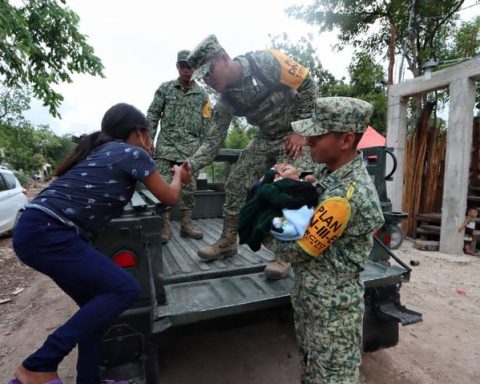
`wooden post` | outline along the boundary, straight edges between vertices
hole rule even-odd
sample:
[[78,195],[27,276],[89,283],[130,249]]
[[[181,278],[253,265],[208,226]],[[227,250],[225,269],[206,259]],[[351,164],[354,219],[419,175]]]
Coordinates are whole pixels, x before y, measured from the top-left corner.
[[388,129],[387,136],[387,146],[394,148],[394,153],[397,159],[397,169],[393,177],[393,181],[387,183],[387,193],[391,200],[392,204],[392,209],[395,211],[402,211],[402,200],[404,184],[405,147],[406,146],[407,122],[407,102],[401,96],[392,96],[389,89],[389,93],[387,119],[387,125]]
[[471,157],[472,130],[473,124],[473,111],[475,100],[475,82],[469,78],[455,79],[449,85],[450,99],[445,170],[442,210],[442,218],[440,242],[440,251],[449,254],[462,254],[464,240],[463,235],[458,230],[465,218],[468,189],[469,169]]

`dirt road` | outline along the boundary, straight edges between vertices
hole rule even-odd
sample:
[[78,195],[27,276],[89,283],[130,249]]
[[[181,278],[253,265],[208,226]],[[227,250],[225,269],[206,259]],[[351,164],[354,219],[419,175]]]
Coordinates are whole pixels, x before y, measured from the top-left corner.
[[[457,258],[435,253],[416,251],[408,244],[396,253],[407,262],[413,259],[420,261],[420,266],[414,267],[412,281],[402,287],[402,299],[404,304],[423,313],[424,323],[402,328],[398,347],[365,355],[361,371],[361,383],[444,384],[451,383],[472,384],[480,382],[480,257],[465,257]],[[183,336],[170,351],[160,353],[163,382],[179,384],[186,383],[238,384],[243,383],[298,383],[299,365],[291,323],[266,322],[233,329],[219,330],[203,335]],[[47,278],[20,264],[13,253],[10,238],[1,238],[0,243],[0,299],[11,299],[0,306],[0,382],[5,383],[12,375],[15,368],[27,354],[39,346],[47,335],[75,311],[75,304]],[[61,364],[60,375],[67,384],[75,382],[75,351]]]

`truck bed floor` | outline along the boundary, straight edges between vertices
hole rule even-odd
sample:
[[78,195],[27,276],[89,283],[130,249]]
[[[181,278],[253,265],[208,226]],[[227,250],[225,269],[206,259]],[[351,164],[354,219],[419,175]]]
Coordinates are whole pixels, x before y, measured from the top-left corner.
[[204,235],[204,239],[198,240],[180,237],[180,224],[177,220],[172,222],[172,240],[164,247],[163,254],[163,269],[162,278],[165,284],[169,284],[195,280],[200,280],[218,277],[238,275],[263,271],[266,264],[272,257],[272,253],[264,249],[257,252],[251,251],[248,246],[244,245],[239,246],[238,254],[232,257],[207,263],[201,260],[197,255],[197,250],[202,247],[214,243],[219,237],[221,233],[223,223],[221,218],[210,218],[206,219],[193,220],[194,225],[201,229]]

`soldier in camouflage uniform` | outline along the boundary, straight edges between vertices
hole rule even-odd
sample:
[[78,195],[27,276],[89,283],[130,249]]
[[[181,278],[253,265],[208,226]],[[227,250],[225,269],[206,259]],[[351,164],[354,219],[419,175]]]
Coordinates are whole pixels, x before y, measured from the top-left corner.
[[[376,190],[363,162],[362,155],[355,150],[374,110],[370,104],[357,99],[339,97],[317,98],[313,118],[291,124],[294,131],[307,137],[307,143],[310,147],[313,162],[321,164],[314,174],[318,180],[319,205],[303,239],[293,242],[281,242],[268,235],[262,242],[284,261],[292,263],[295,275],[295,285],[291,295],[297,338],[303,360],[302,383],[314,384],[353,384],[358,382],[361,359],[361,342],[364,307],[364,288],[358,274],[363,271],[373,245],[373,233],[385,222]],[[343,207],[351,206],[349,214],[341,215],[339,206],[335,205],[337,212],[327,211],[327,200],[341,203]],[[324,242],[314,253],[307,245],[319,245]],[[337,229],[336,238],[330,234]]]
[[[263,175],[270,166],[277,162],[291,162],[301,171],[309,171],[313,167],[309,154],[303,152],[304,138],[294,133],[290,125],[292,121],[310,118],[316,93],[316,85],[305,68],[275,49],[249,53],[231,59],[218,42],[214,35],[210,35],[193,50],[187,60],[194,70],[193,78],[199,79],[203,78],[206,83],[220,93],[215,109],[213,126],[205,142],[189,160],[193,170],[197,171],[212,161],[224,141],[233,116],[243,116],[251,124],[259,127],[260,131],[243,152],[236,164],[225,185],[226,197],[222,236],[211,246],[204,247],[197,253],[202,259],[208,261],[231,256],[237,254],[237,228],[239,211],[245,201],[246,193],[258,178]],[[288,274],[289,264],[275,259],[266,266],[265,273],[272,278],[285,278]]]
[[[159,121],[161,120],[161,126],[156,149],[156,163],[158,171],[166,181],[170,182],[172,175],[171,170],[174,164],[180,164],[197,150],[203,141],[210,126],[212,111],[208,96],[204,90],[195,82],[191,78],[193,71],[186,60],[191,51],[183,50],[177,53],[177,69],[179,73],[178,79],[162,83],[155,93],[153,101],[148,109],[147,118],[154,136],[156,134]],[[180,200],[181,212],[181,236],[200,239],[204,236],[191,222],[192,212],[195,202],[194,195],[196,188],[196,175],[193,176],[192,182],[183,188]],[[170,213],[170,207],[162,215],[161,241],[165,243],[169,241],[171,236]]]

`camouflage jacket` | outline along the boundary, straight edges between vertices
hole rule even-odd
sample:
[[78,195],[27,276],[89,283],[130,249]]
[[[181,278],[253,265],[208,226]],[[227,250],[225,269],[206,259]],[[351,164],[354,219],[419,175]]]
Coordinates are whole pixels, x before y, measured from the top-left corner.
[[305,284],[315,284],[315,280],[322,279],[322,274],[329,273],[335,275],[356,275],[363,271],[373,245],[373,234],[384,222],[383,214],[377,192],[364,164],[360,153],[355,159],[329,174],[325,166],[321,164],[317,171],[319,201],[321,202],[330,197],[337,196],[345,196],[352,183],[355,182],[355,189],[350,201],[351,207],[350,218],[341,236],[334,242],[318,257],[314,258],[306,253],[294,242],[282,242],[269,236],[265,238],[264,243],[269,249],[276,253],[276,257],[288,262],[294,263],[296,276],[301,274]]
[[290,122],[311,117],[315,97],[317,96],[317,88],[307,69],[303,67],[277,50],[267,50],[250,53],[243,56],[239,56],[234,59],[242,65],[243,78],[240,86],[221,93],[215,107],[214,122],[205,142],[190,160],[193,169],[200,169],[211,162],[225,139],[231,120],[233,116],[244,116],[249,123],[259,127],[260,134],[268,138],[279,138],[293,133]]
[[203,141],[210,126],[212,111],[208,96],[204,90],[196,83],[192,81],[192,86],[186,93],[182,88],[179,79],[162,83],[155,93],[154,98],[147,112],[147,118],[154,138],[160,121],[160,131],[156,147],[156,154],[158,157],[174,161],[183,161],[194,153],[200,146]]

